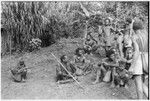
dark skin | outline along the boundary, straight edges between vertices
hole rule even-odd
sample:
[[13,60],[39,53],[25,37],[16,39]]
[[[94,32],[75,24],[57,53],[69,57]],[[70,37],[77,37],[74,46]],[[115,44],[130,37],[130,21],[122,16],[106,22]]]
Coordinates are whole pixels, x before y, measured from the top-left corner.
[[88,34],[84,44],[84,47],[91,53],[93,49],[93,46],[94,48],[97,44],[97,41],[96,40],[92,38],[92,36]]
[[109,67],[112,69],[112,80],[113,78],[111,86],[113,87],[114,85],[114,79],[115,71],[115,67],[119,67],[119,65],[116,61],[115,54],[111,54],[110,58],[109,56],[110,61],[115,62],[113,63],[109,62],[111,63],[103,62],[105,61],[104,59],[102,63],[99,64],[100,68],[99,70],[98,68],[96,75],[96,80],[92,83],[95,84],[99,82],[99,76],[100,78],[102,71],[105,75],[107,71],[104,67],[104,66]]
[[[61,83],[61,84],[70,82],[74,81],[70,75],[63,72],[64,71],[58,70],[57,71],[57,75],[59,75],[67,78],[69,79],[62,80],[58,80],[57,83]],[[63,60],[61,62],[65,65],[67,66],[68,65],[68,61],[69,61],[67,56],[64,56]],[[71,73],[70,71],[71,75],[75,76],[75,73]]]
[[91,65],[89,60],[86,60],[84,56],[84,51],[83,50],[79,50],[78,53],[79,54],[74,57],[74,66],[75,66],[77,71],[77,75],[85,75],[89,73],[88,71]]
[[110,20],[108,19],[105,20],[105,25],[103,29],[103,32],[106,36],[107,37],[111,35],[111,30],[115,31],[113,30],[115,29],[111,26],[110,25]]
[[[23,60],[20,60],[18,64],[17,63],[17,67],[11,70],[11,71],[13,75],[14,80],[19,82],[24,81],[25,81],[27,72],[27,68]],[[20,76],[20,77],[17,76],[21,75]]]

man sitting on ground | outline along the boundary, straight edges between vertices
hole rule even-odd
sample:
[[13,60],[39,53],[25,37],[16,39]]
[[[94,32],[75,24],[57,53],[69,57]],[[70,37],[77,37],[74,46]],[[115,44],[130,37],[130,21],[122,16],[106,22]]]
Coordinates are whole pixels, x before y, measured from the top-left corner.
[[60,64],[61,65],[56,68],[56,82],[59,83],[64,83],[73,82],[74,81],[72,77],[73,75],[76,80],[75,73],[76,73],[76,69],[72,63],[68,61],[68,57],[66,55],[62,55],[64,56],[61,56],[60,60],[61,60],[62,65]]
[[85,58],[84,53],[84,49],[80,48],[77,48],[76,51],[76,53],[74,57],[74,66],[76,67],[77,71],[76,70],[76,75],[85,75],[91,72],[91,70],[92,64],[91,66],[90,61]]
[[23,59],[22,57],[19,62],[15,68],[11,70],[12,76],[14,80],[14,81],[19,82],[23,81],[24,82],[27,78],[27,69]]
[[[104,82],[108,82],[113,81],[110,83],[112,83],[111,86],[114,86],[114,76],[113,76],[115,72],[115,71],[114,67],[118,67],[119,65],[117,62],[116,56],[114,51],[112,49],[108,51],[108,57],[102,60],[104,62],[99,63],[98,66],[96,74],[96,80],[92,83],[95,84],[99,82],[99,78],[101,77],[101,78]],[[112,80],[111,79],[112,76]]]

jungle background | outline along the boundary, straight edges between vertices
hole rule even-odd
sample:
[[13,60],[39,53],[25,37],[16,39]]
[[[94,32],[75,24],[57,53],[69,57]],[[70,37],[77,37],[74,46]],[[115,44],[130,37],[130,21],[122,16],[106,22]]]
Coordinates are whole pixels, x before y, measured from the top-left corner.
[[[131,85],[129,89],[119,88],[111,89],[108,85],[103,83],[94,85],[89,85],[92,81],[93,75],[89,75],[84,78],[80,78],[83,85],[87,86],[86,93],[81,91],[75,84],[68,84],[59,86],[55,83],[54,79],[55,75],[55,65],[58,64],[54,58],[49,53],[53,53],[59,58],[63,54],[68,54],[72,58],[74,51],[77,47],[83,46],[83,40],[85,36],[88,32],[99,33],[99,27],[97,27],[102,25],[103,21],[106,17],[110,17],[114,21],[112,23],[115,27],[119,27],[125,23],[125,19],[128,17],[134,18],[136,15],[140,18],[144,24],[144,27],[148,29],[148,14],[149,10],[148,6],[148,2],[128,2],[94,1],[81,2],[79,1],[64,2],[51,1],[39,2],[41,1],[33,2],[28,1],[24,2],[12,2],[2,1],[1,4],[1,62],[2,94],[2,98],[41,98],[72,98],[111,99],[123,99],[136,98],[135,86],[132,80]],[[10,73],[8,69],[9,66],[15,66],[17,62],[20,57],[24,57],[25,62],[28,66],[32,66],[36,68],[30,70],[29,76],[29,80],[25,83],[15,83],[10,80]],[[40,50],[30,52],[28,51],[29,45],[29,41],[34,38],[39,38],[42,42]],[[91,60],[96,61],[96,59],[89,57]]]

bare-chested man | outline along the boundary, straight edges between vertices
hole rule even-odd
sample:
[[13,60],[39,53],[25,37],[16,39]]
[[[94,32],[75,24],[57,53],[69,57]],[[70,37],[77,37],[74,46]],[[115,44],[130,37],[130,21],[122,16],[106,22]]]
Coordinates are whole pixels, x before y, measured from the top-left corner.
[[[62,65],[58,66],[56,69],[56,82],[58,83],[62,83],[60,84],[64,83],[73,82],[74,81],[72,77],[71,76],[71,75],[74,76],[75,78],[76,69],[72,63],[71,63],[66,55],[62,55],[64,56],[61,56],[60,60],[61,60]],[[64,69],[65,67],[66,69],[67,70]],[[69,73],[71,74],[70,76]]]

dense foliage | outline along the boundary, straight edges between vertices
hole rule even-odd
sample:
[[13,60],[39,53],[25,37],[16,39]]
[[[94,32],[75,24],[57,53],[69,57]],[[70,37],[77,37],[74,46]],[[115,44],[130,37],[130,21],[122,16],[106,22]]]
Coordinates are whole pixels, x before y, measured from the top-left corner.
[[60,2],[52,2],[54,1],[46,2],[15,2],[3,2],[5,1],[1,2],[2,7],[1,18],[1,22],[3,30],[7,30],[2,32],[2,39],[4,34],[8,39],[3,41],[5,42],[1,44],[7,43],[7,47],[9,46],[10,42],[10,37],[11,39],[12,46],[12,50],[23,50],[27,50],[29,46],[29,42],[34,38],[40,38],[42,41],[42,45],[43,47],[48,46],[56,42],[61,38],[63,37],[67,38],[69,37],[73,38],[78,37],[83,37],[86,32],[87,34],[88,28],[94,28],[94,29],[103,24],[103,19],[107,17],[111,17],[111,18],[115,19],[115,22],[122,21],[124,21],[126,17],[130,17],[133,18],[137,16],[144,22],[146,27],[147,27],[148,20],[148,3],[146,2],[104,2],[100,1],[94,2]]

